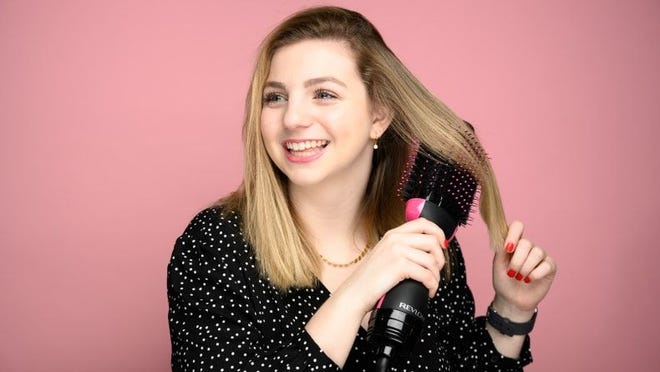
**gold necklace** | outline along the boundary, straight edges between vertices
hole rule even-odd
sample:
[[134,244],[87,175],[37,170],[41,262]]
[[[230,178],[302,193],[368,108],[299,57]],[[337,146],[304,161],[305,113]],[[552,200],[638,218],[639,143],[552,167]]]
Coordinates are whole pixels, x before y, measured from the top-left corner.
[[366,254],[370,249],[371,248],[369,243],[367,243],[365,247],[356,258],[346,263],[337,263],[330,261],[324,257],[324,256],[319,253],[319,255],[322,260],[322,261],[331,266],[341,268],[347,267],[352,265],[360,261]]

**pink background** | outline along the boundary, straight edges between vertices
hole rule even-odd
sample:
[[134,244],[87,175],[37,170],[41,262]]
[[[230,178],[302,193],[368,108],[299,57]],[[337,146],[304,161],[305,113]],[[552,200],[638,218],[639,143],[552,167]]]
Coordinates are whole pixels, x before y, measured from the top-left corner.
[[[244,96],[257,43],[283,16],[314,2],[127,1],[1,1],[0,6],[0,201],[3,209],[0,215],[0,370],[5,371],[167,371],[170,351],[167,323],[166,266],[174,241],[197,211],[238,185],[241,175],[240,129]],[[525,221],[529,237],[552,253],[559,263],[559,275],[549,296],[542,304],[533,338],[534,363],[528,371],[660,370],[660,330],[656,308],[659,282],[657,231],[660,112],[660,5],[659,1],[560,1],[363,1],[352,7],[370,17],[402,60],[434,92],[464,118],[474,123],[492,158],[509,216]],[[490,299],[490,254],[483,225],[478,218],[470,229],[459,232],[468,260],[469,276],[481,314]]]

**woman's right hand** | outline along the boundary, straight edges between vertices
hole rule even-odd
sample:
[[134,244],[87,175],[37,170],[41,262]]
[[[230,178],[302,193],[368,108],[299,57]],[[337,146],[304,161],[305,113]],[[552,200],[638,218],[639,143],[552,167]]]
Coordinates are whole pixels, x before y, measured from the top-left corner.
[[445,235],[437,225],[423,218],[419,218],[405,223],[400,226],[388,231],[363,260],[351,275],[340,285],[309,320],[304,328],[315,341],[338,366],[343,367],[353,344],[356,333],[366,314],[374,308],[378,300],[393,287],[401,281],[409,278],[420,282],[428,288],[430,297],[435,295],[440,281],[440,272],[446,261],[441,251],[445,241]]
[[374,247],[356,270],[342,284],[332,296],[344,294],[350,296],[360,313],[365,314],[373,309],[379,299],[398,283],[405,279],[413,279],[423,284],[429,291],[429,297],[435,296],[440,282],[440,273],[445,263],[445,258],[441,250],[448,247],[444,232],[435,224],[423,218],[419,218],[408,222],[388,231]]

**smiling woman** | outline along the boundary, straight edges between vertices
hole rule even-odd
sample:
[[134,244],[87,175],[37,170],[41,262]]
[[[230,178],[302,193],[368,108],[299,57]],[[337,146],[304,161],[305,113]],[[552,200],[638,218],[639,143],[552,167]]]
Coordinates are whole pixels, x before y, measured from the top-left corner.
[[[421,85],[389,49],[374,26],[357,12],[335,7],[319,7],[292,15],[268,35],[260,50],[249,91],[244,125],[245,157],[244,179],[238,190],[197,215],[177,241],[167,271],[173,370],[228,369],[259,371],[342,369],[350,371],[384,370],[367,339],[368,317],[383,295],[404,279],[418,281],[428,293],[428,311],[410,310],[427,320],[409,355],[395,355],[392,361],[399,371],[442,370],[465,371],[518,370],[531,361],[528,333],[535,322],[537,306],[550,289],[556,269],[553,259],[524,237],[522,223],[507,224],[490,164],[470,125],[465,123]],[[419,144],[450,166],[464,168],[479,185],[481,214],[488,226],[495,253],[493,268],[494,299],[487,317],[474,318],[474,301],[467,285],[461,249],[451,235],[424,217],[404,222],[404,205],[398,190],[410,156]]]
[[[289,181],[289,193],[296,193],[300,186],[309,191],[323,195],[338,189],[339,185],[355,184],[366,186],[373,154],[372,143],[388,128],[389,120],[387,116],[372,107],[364,84],[361,79],[348,43],[331,40],[306,40],[280,49],[274,54],[264,91],[264,104],[261,114],[261,132],[269,156]],[[361,195],[365,190],[355,191]]]

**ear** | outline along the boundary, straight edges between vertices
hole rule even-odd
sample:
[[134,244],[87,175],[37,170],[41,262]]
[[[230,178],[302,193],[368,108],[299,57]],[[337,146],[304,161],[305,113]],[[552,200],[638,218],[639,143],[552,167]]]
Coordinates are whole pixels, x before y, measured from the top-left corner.
[[393,118],[392,110],[382,104],[374,103],[372,107],[372,124],[370,134],[371,139],[378,139],[388,128]]

